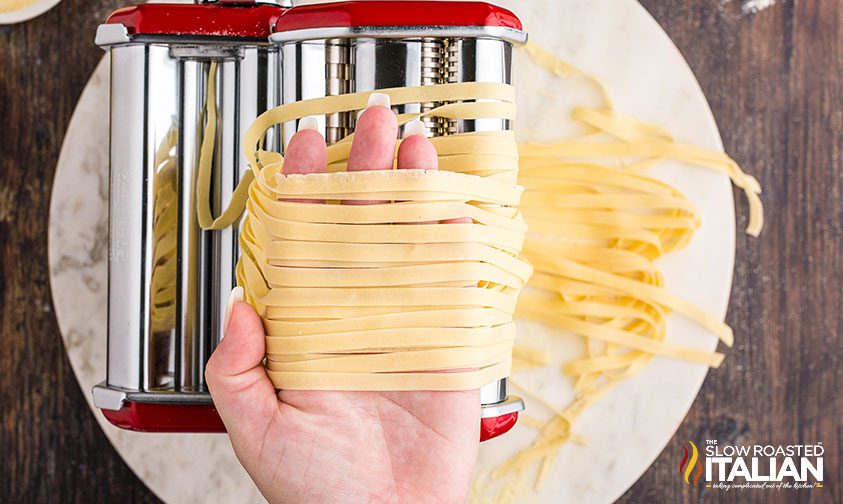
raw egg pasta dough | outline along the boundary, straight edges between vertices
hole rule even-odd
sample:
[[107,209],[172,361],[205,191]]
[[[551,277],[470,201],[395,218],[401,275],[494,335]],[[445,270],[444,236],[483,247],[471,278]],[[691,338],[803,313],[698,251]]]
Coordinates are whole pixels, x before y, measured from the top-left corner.
[[[759,184],[724,153],[677,142],[665,129],[617,114],[605,88],[598,81],[531,43],[524,49],[534,62],[557,76],[587,78],[603,96],[604,108],[577,108],[571,117],[586,131],[579,137],[546,144],[519,143],[520,167],[519,181],[526,189],[520,206],[530,228],[523,252],[536,270],[520,300],[515,314],[585,337],[586,356],[565,364],[562,371],[574,379],[576,398],[562,411],[513,377],[510,381],[527,397],[530,404],[540,404],[553,415],[545,422],[533,420],[526,425],[537,431],[534,442],[491,472],[476,475],[471,501],[518,502],[531,486],[537,489],[548,475],[563,444],[571,440],[583,442],[572,431],[578,416],[621,381],[644,368],[654,355],[673,357],[718,367],[724,356],[677,346],[666,341],[666,316],[673,311],[688,317],[718,336],[729,347],[734,342],[730,327],[691,304],[665,291],[663,277],[654,260],[687,244],[700,224],[697,211],[678,190],[641,173],[668,158],[722,172],[744,191],[749,205],[748,235],[758,236],[764,223]],[[514,349],[514,370],[533,368],[541,349]],[[526,364],[522,355],[531,356]]]
[[[351,138],[328,148],[329,174],[282,175],[283,157],[270,153],[246,153],[257,172],[251,184],[241,236],[242,252],[237,281],[244,286],[246,298],[262,316],[267,333],[267,372],[277,388],[343,390],[455,390],[477,388],[510,375],[512,347],[515,336],[513,317],[518,295],[533,270],[520,256],[527,227],[518,209],[522,188],[517,185],[517,148],[512,132],[474,133],[462,143],[449,136],[435,144],[443,161],[442,171],[408,170],[345,172]],[[513,92],[509,86],[466,84],[442,90],[436,87],[389,90],[393,102],[436,101],[435,97],[459,95],[471,100],[479,95],[498,102],[471,102],[443,105],[428,114],[450,118],[514,117]],[[289,104],[264,113],[246,134],[245,146],[256,146],[264,132],[276,125],[308,115],[359,110],[366,105],[368,92]],[[371,200],[382,202],[363,206],[343,205],[342,201]],[[415,118],[418,113],[399,116],[400,124]],[[468,217],[467,223],[442,223]]]
[[[341,390],[454,390],[475,388],[510,375],[511,350],[515,335],[513,316],[518,294],[531,275],[530,265],[518,258],[527,228],[517,208],[520,187],[459,173],[415,170],[287,175],[273,173],[279,166],[273,163],[263,168],[252,188],[241,238],[243,252],[237,277],[263,319],[267,334],[267,372],[277,388]],[[302,200],[380,200],[388,203],[359,206],[281,201],[281,197]],[[472,216],[472,224],[429,223]],[[310,255],[311,248],[324,251]]]
[[[600,91],[604,107],[575,109],[572,118],[586,129],[581,136],[550,143],[516,143],[513,131],[452,134],[431,139],[439,155],[441,172],[400,171],[344,173],[353,135],[328,147],[328,175],[281,176],[282,155],[254,149],[274,125],[303,117],[364,109],[369,93],[334,96],[288,104],[261,115],[248,130],[244,144],[252,171],[244,179],[228,209],[210,225],[222,228],[236,220],[248,203],[249,213],[244,221],[238,279],[267,327],[267,368],[276,385],[290,378],[298,387],[329,388],[328,380],[342,388],[443,388],[483,384],[508,374],[511,354],[513,371],[527,372],[550,362],[543,349],[513,347],[512,303],[516,315],[585,337],[587,355],[564,366],[563,372],[574,378],[576,398],[562,410],[512,377],[511,381],[529,400],[553,413],[548,422],[529,417],[523,424],[538,431],[534,442],[493,472],[476,476],[471,500],[517,501],[531,481],[536,488],[548,473],[563,443],[578,439],[571,430],[578,416],[620,381],[642,369],[656,354],[718,367],[724,355],[679,346],[666,340],[666,316],[674,311],[698,322],[730,347],[734,339],[728,326],[695,306],[668,293],[654,260],[687,244],[700,224],[697,211],[680,192],[642,172],[669,158],[724,173],[745,192],[749,206],[748,233],[756,237],[764,226],[759,184],[724,153],[677,142],[665,129],[617,114],[607,91],[598,81],[531,43],[522,50],[537,64],[560,78],[586,78]],[[501,83],[459,83],[383,90],[394,103],[445,103],[427,114],[400,114],[400,124],[424,115],[453,119],[500,118],[515,120],[514,88]],[[407,372],[462,367],[473,369],[445,385],[442,373]],[[385,200],[389,202],[370,206],[338,206],[340,199]],[[409,224],[454,218],[471,217],[472,224]],[[286,203],[282,198],[322,199],[328,204]],[[400,301],[387,301],[383,289],[403,289]],[[516,235],[525,232],[516,204],[530,227],[522,246]],[[512,195],[519,183],[525,189],[519,200]],[[403,348],[424,359],[401,357]],[[359,296],[342,296],[350,288],[359,290]],[[199,178],[207,177],[208,166],[202,165]],[[459,271],[444,265],[459,262]],[[517,290],[530,278],[519,298]],[[364,267],[378,272],[370,278]]]

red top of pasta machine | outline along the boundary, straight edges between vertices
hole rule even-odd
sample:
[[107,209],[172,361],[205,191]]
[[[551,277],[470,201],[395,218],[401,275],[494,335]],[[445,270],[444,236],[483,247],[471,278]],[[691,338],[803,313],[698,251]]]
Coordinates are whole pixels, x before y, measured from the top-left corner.
[[211,37],[237,40],[266,42],[276,21],[285,9],[277,5],[238,0],[232,1],[220,0],[214,3],[192,4],[175,4],[171,3],[135,5],[118,9],[112,13],[97,32],[97,44],[104,45],[126,42],[137,36]]
[[485,2],[467,1],[417,1],[401,0],[385,2],[377,0],[357,0],[297,6],[278,18],[271,40],[277,42],[322,38],[337,38],[363,36],[367,37],[440,36],[493,37],[520,44],[526,42],[526,34],[518,17],[509,10]]

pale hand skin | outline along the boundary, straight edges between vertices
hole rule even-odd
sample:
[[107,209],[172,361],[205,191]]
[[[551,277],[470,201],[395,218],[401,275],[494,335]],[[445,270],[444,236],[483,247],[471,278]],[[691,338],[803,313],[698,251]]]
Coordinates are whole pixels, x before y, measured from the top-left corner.
[[[438,503],[460,503],[466,500],[477,455],[480,419],[479,394],[477,390],[453,392],[371,392],[275,391],[261,364],[265,352],[264,331],[260,318],[248,304],[238,301],[233,304],[224,338],[208,362],[206,376],[211,395],[230,436],[235,453],[266,499],[272,504],[295,503],[433,502]],[[391,169],[398,128],[395,116],[387,107],[371,104],[360,118],[349,161],[349,170]],[[285,173],[310,173],[324,170],[326,159],[324,139],[313,129],[301,129],[290,142],[285,161]],[[429,141],[420,135],[407,137],[400,147],[398,168],[437,169],[436,153]]]

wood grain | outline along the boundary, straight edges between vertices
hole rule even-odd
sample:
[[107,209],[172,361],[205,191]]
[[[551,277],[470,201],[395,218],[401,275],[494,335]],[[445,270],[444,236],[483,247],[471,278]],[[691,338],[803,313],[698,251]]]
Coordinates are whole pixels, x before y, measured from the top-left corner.
[[[727,152],[762,183],[767,225],[759,240],[739,234],[734,279],[727,322],[733,327],[737,342],[721,369],[711,372],[683,425],[651,468],[621,499],[623,503],[708,501],[730,503],[805,502],[816,503],[843,502],[841,456],[843,452],[843,396],[838,392],[843,383],[843,243],[843,208],[841,204],[843,132],[843,4],[836,0],[781,1],[754,14],[743,12],[741,1],[669,1],[641,0],[681,50],[699,80],[717,120]],[[825,451],[825,489],[774,494],[764,491],[723,492],[686,486],[677,475],[683,444],[692,439],[703,443],[705,439],[758,444],[824,443]],[[746,210],[740,197],[736,197],[739,230],[746,223]]]
[[[728,152],[763,183],[767,225],[760,239],[738,236],[737,264],[728,319],[739,341],[721,369],[710,373],[692,410],[664,452],[620,501],[626,503],[651,502],[843,502],[843,394],[843,295],[843,190],[843,5],[837,0],[782,0],[756,13],[743,12],[743,0],[641,0],[677,44],[699,79],[717,119]],[[0,28],[0,362],[0,497],[5,502],[157,502],[157,498],[134,476],[107,441],[87,407],[63,349],[51,303],[47,262],[47,220],[52,179],[62,139],[76,101],[102,53],[92,42],[97,22],[125,1],[64,0],[54,9],[31,22]],[[678,478],[677,467],[683,442],[708,439],[754,443],[824,443],[826,489],[777,495],[759,491],[723,494],[687,486]],[[740,228],[747,218],[742,200],[736,198]]]

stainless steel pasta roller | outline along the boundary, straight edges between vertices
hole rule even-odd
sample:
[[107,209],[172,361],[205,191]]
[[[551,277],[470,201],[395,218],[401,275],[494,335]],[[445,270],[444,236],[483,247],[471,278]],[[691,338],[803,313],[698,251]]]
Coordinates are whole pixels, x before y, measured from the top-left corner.
[[[227,206],[233,191],[247,167],[240,144],[243,132],[258,114],[275,105],[278,94],[275,49],[268,41],[271,27],[285,8],[272,2],[221,2],[194,4],[147,4],[118,9],[98,28],[96,42],[108,51],[111,69],[109,263],[107,380],[94,388],[94,402],[111,422],[123,428],[144,431],[220,432],[225,431],[204,384],[204,365],[220,339],[227,298],[235,282],[235,266],[239,254],[236,225],[217,231],[202,231],[197,222],[197,202],[218,211]],[[203,137],[209,130],[203,117],[209,89],[213,90],[217,116],[212,132],[211,189],[205,201],[196,202],[197,169]]]

